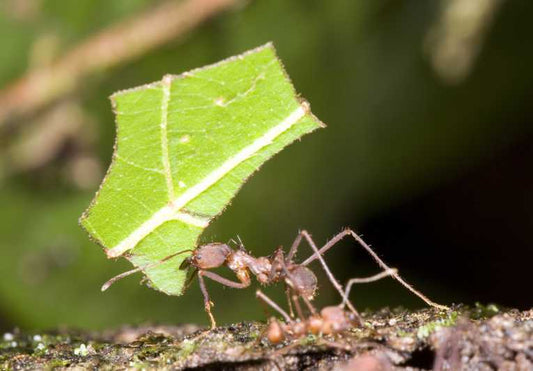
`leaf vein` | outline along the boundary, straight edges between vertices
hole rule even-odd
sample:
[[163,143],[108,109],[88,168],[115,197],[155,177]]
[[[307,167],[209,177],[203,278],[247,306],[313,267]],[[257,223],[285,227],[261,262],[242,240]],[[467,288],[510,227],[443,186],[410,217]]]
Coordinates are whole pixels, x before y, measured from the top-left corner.
[[159,174],[163,174],[163,171],[159,169],[145,167],[128,160],[123,157],[122,157],[117,154],[116,156],[115,154],[116,159],[126,164],[145,171],[158,173]]
[[108,257],[117,257],[121,255],[125,252],[132,249],[143,239],[150,233],[164,223],[170,220],[175,219],[181,214],[180,210],[190,202],[212,186],[223,177],[240,164],[250,158],[256,153],[266,146],[272,143],[275,139],[294,125],[304,117],[309,111],[309,106],[306,102],[302,102],[300,106],[292,112],[277,125],[273,127],[260,137],[255,140],[252,144],[244,148],[235,155],[227,160],[219,167],[210,173],[198,183],[190,188],[168,205],[166,205],[152,215],[152,217],[143,223],[128,236],[112,248],[107,251]]
[[168,107],[170,98],[171,82],[171,77],[172,76],[168,75],[163,78],[162,89],[163,87],[163,92],[161,114],[161,135],[162,157],[162,161],[165,177],[167,188],[168,196],[169,200],[173,200],[175,198],[174,191],[174,187],[172,178],[172,174],[170,164],[168,144],[168,136],[167,132],[168,120]]

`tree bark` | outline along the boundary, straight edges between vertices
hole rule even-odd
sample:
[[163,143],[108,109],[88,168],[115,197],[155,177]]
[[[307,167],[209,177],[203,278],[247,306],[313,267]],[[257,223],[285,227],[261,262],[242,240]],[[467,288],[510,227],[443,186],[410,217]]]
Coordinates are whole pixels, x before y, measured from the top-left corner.
[[0,369],[103,368],[189,369],[268,370],[412,370],[416,369],[455,370],[533,370],[533,311],[502,310],[493,306],[470,308],[458,306],[449,311],[429,309],[414,311],[384,309],[364,316],[365,325],[335,336],[309,336],[276,345],[271,344],[263,337],[264,323],[241,323],[209,330],[194,325],[129,327],[98,333],[78,331],[62,331],[39,333],[13,331],[4,334],[0,342]]

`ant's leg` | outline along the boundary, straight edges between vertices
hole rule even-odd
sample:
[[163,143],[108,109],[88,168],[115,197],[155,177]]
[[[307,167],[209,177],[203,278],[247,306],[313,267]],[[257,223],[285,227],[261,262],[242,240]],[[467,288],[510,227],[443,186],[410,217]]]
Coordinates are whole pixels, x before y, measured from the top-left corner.
[[294,316],[293,306],[291,300],[290,290],[289,286],[286,285],[285,290],[286,297],[288,304],[289,308],[289,312],[292,319]]
[[211,311],[211,306],[212,308],[213,304],[210,300],[208,292],[206,288],[202,273],[202,270],[199,270],[198,273],[199,284],[204,298],[204,306],[207,313],[210,319],[211,323],[211,327],[212,329],[216,328],[216,322],[213,315]]
[[294,290],[292,290],[291,299],[291,300],[293,303],[296,310],[296,312],[299,318],[303,321],[305,317],[304,316],[302,309],[298,300],[300,296],[296,294]]
[[286,260],[290,262],[294,257],[301,242],[302,238],[302,232],[300,231],[295,239],[292,244],[288,254]]
[[[368,253],[384,271],[391,270],[391,268],[382,260],[379,257],[365,241],[351,229],[345,229],[334,237],[319,250],[317,251],[310,257],[301,264],[306,265],[317,259],[320,259],[322,255],[344,237],[351,235]],[[408,283],[396,272],[391,272],[391,276],[401,283],[405,287],[414,294],[420,298],[430,306],[445,310],[449,309],[447,306],[441,305],[434,302],[421,293]]]
[[[316,252],[300,264],[305,266],[317,259],[322,255],[328,250],[335,245],[346,236],[349,235],[349,231],[350,230],[346,229],[337,234]],[[312,241],[312,240],[308,232],[304,230],[304,231],[300,232],[301,234],[305,234],[310,237],[306,239]]]
[[[325,262],[321,257],[322,252],[319,251],[311,237],[309,233],[305,230],[299,232],[297,236],[292,245],[286,260],[290,262],[293,258],[298,248],[301,243],[302,238],[305,238],[313,250],[314,254],[300,265],[307,265],[311,262],[316,258],[320,260],[323,267],[330,280],[339,293],[343,296],[343,291],[341,286],[335,278],[327,266]],[[352,311],[357,312],[354,307]],[[285,270],[287,275],[289,275],[288,271]]]
[[[317,247],[315,243],[312,239],[308,232],[304,230],[300,232],[301,234],[306,240],[312,249],[314,253],[313,257],[316,255],[328,277],[328,278],[335,288],[339,293],[342,298],[344,298],[344,292],[341,285],[338,282],[330,270],[322,256],[322,254]],[[362,318],[358,312],[352,304],[348,301],[346,304],[352,313],[356,316],[360,323],[363,323]],[[305,261],[302,265],[306,265]]]
[[297,314],[298,312],[298,316],[302,321],[304,318],[304,316],[303,311],[298,300],[299,297],[297,295],[293,295],[292,298],[292,300],[296,309]]
[[373,282],[392,275],[392,274],[397,272],[396,268],[391,268],[393,269],[386,270],[375,275],[369,277],[361,278],[352,278],[347,282],[342,302],[340,306],[343,308],[347,304],[349,295],[351,289],[354,284],[367,283]]
[[212,280],[232,288],[242,289],[248,287],[251,283],[249,279],[243,282],[238,282],[232,281],[221,276],[215,273],[203,270],[202,270],[198,272],[202,276],[208,277]]
[[[398,281],[411,292],[416,295],[424,301],[429,305],[440,309],[446,310],[450,309],[446,306],[438,304],[434,302],[417,290],[403,279],[397,272],[392,272],[391,275],[393,277]],[[382,269],[387,270],[391,270],[379,257],[362,238],[358,235],[352,230],[348,229],[349,234],[370,254]]]
[[291,323],[292,321],[291,317],[280,307],[271,299],[265,294],[260,290],[256,290],[256,297],[275,310],[284,318],[287,323]]
[[214,304],[210,301],[203,277],[207,277],[215,281],[227,286],[234,288],[239,288],[239,289],[247,287],[250,285],[250,280],[243,282],[235,282],[227,279],[212,272],[207,271],[203,270],[198,270],[198,274],[199,282],[202,293],[204,297],[204,301],[205,309],[209,316],[211,321],[212,328],[216,328],[216,323],[213,316],[211,312],[211,308]]
[[310,312],[314,315],[318,314],[317,313],[317,312],[314,306],[313,306],[308,298],[304,296],[300,296],[300,297],[304,302],[308,308]]
[[[271,317],[268,324],[257,339],[254,345],[257,345],[263,338],[266,332],[269,341],[274,344],[281,342],[285,339],[289,338],[289,334],[286,332],[284,328],[275,317]],[[286,323],[289,324],[294,322],[290,316],[280,307],[276,303],[260,290],[256,290],[256,297],[265,304],[269,306],[278,312],[284,318]],[[277,325],[274,329],[273,324]]]

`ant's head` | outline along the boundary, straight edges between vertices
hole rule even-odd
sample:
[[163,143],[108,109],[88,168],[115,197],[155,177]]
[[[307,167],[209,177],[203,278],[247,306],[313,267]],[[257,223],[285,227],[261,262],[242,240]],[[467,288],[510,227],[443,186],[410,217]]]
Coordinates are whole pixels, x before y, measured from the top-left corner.
[[207,269],[216,268],[221,266],[225,263],[228,256],[233,251],[227,244],[221,243],[211,243],[199,247],[194,251],[191,257],[186,260],[188,260],[188,264],[200,269]]

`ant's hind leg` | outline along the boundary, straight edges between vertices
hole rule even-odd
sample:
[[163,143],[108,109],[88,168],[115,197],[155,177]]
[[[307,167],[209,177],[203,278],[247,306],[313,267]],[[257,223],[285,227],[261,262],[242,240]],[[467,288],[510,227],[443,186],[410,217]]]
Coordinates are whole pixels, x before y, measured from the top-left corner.
[[208,292],[206,288],[204,279],[203,278],[202,271],[200,270],[199,269],[198,274],[199,283],[204,299],[204,306],[207,313],[210,319],[211,324],[211,328],[214,329],[216,326],[216,322],[213,315],[211,311],[211,306],[212,308],[213,304],[210,300]]
[[[346,297],[345,296],[344,291],[342,287],[336,279],[329,268],[327,264],[322,256],[323,252],[320,251],[324,248],[319,250],[308,232],[304,230],[299,233],[304,237],[312,249],[314,253],[311,258],[317,257],[325,272],[328,278],[332,284],[339,293],[342,298]],[[348,301],[346,304],[352,313],[356,316],[360,323],[363,323],[362,318],[359,313],[352,304]],[[308,259],[301,264],[304,266],[308,264]]]
[[340,305],[341,308],[344,308],[348,302],[348,298],[352,287],[354,284],[369,283],[377,281],[381,279],[392,275],[397,272],[397,269],[393,268],[388,270],[383,271],[375,275],[369,277],[359,278],[352,278],[347,282],[344,294],[342,303]]
[[[350,230],[347,229],[342,231],[336,235],[323,246],[319,250],[315,249],[314,253],[308,258],[300,264],[305,266],[308,265],[315,260],[320,258],[321,255],[325,254],[329,249],[337,244],[341,240],[348,235]],[[311,237],[305,230],[300,233],[305,233],[308,237],[307,239],[312,247],[316,245],[311,238]]]
[[303,235],[302,237],[302,232],[306,232],[304,231],[300,231],[295,239],[292,244],[288,254],[285,260],[291,262],[293,259],[301,242]]
[[[446,306],[435,303],[408,283],[407,283],[395,270],[391,272],[391,276],[401,283],[402,285],[429,305],[436,308],[444,310],[450,309]],[[382,269],[386,271],[392,269],[383,261],[379,257],[367,243],[357,234],[351,229],[348,229],[344,231],[352,236],[372,257]]]
[[435,303],[404,280],[397,272],[392,270],[374,251],[360,236],[350,229],[345,229],[335,236],[311,256],[302,263],[302,265],[307,265],[316,259],[322,260],[321,256],[332,247],[346,236],[351,236],[359,243],[384,271],[391,271],[390,275],[402,284],[406,288],[429,305],[436,308],[445,310],[450,309],[446,306]]

